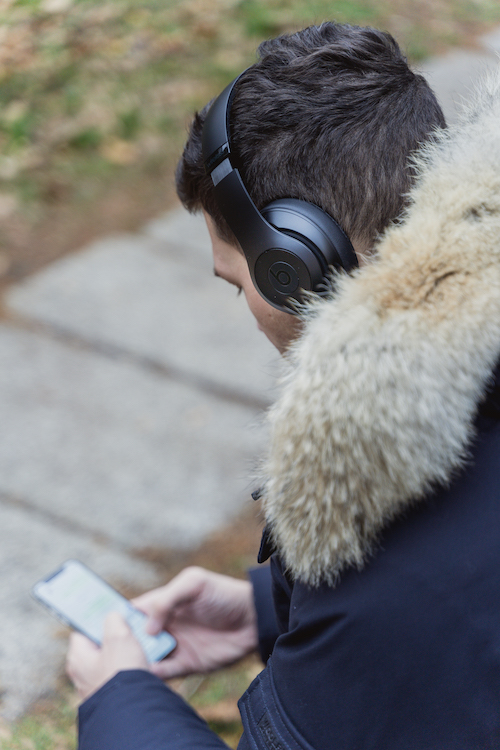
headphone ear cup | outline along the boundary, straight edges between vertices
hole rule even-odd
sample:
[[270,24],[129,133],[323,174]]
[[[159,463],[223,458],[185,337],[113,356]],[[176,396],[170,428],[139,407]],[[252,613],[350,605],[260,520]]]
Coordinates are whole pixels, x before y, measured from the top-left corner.
[[[358,265],[357,257],[349,239],[337,222],[328,214],[319,207],[302,200],[285,198],[274,201],[262,209],[261,213],[265,220],[275,228],[284,234],[300,241],[310,252],[314,259],[313,266],[319,263],[323,278],[319,283],[325,280],[330,268],[338,269],[351,270]],[[314,278],[317,274],[309,273],[314,285],[302,287],[317,292],[318,280]]]
[[[261,295],[274,306],[278,306],[289,310],[293,308],[293,299],[299,300],[301,290],[313,288],[314,282],[320,284],[323,277],[322,269],[311,251],[304,247],[300,255],[282,247],[269,249],[259,255],[254,265],[253,274],[254,283]],[[310,274],[314,274],[313,279]]]

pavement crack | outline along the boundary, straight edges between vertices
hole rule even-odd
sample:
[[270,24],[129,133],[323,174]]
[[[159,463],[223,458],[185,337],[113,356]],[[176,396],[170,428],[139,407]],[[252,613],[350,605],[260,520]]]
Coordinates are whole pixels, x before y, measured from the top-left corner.
[[149,560],[143,550],[130,547],[105,533],[73,519],[58,514],[14,493],[0,490],[0,506],[9,507],[24,512],[30,516],[37,518],[41,521],[64,532],[85,537],[95,544],[118,553],[123,554],[130,558],[136,559],[151,564],[158,569],[160,565]]
[[127,547],[122,543],[104,533],[84,524],[56,513],[14,493],[0,490],[0,506],[6,506],[20,510],[66,532],[85,536],[90,538],[97,543],[134,556],[134,552]]
[[263,411],[268,409],[272,401],[222,384],[186,369],[180,368],[174,365],[163,362],[147,355],[136,353],[116,344],[96,339],[90,339],[56,324],[42,322],[16,315],[8,315],[8,322],[12,325],[37,334],[79,350],[91,352],[107,358],[114,361],[118,361],[138,367],[162,378],[184,385],[228,403],[246,407],[254,410]]

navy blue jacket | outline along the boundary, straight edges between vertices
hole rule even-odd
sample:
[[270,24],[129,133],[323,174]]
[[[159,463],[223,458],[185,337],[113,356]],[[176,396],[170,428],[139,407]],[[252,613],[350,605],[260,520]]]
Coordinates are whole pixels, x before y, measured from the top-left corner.
[[[336,587],[313,588],[290,580],[282,569],[279,556],[271,557],[272,591],[275,608],[271,610],[269,578],[265,570],[253,575],[261,634],[261,652],[265,658],[272,649],[267,665],[239,702],[244,728],[239,750],[494,750],[500,746],[500,402],[498,388],[482,408],[471,460],[449,488],[441,489],[386,529],[376,552],[362,571],[348,570]],[[121,672],[80,708],[80,750],[165,750],[172,747],[196,750],[226,747],[182,700],[156,678],[143,671]]]

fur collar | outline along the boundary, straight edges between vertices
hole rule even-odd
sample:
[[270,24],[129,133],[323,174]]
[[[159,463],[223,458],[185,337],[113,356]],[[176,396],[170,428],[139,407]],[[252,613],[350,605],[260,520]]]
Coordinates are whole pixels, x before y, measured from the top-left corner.
[[376,259],[353,274],[336,279],[336,291],[327,299],[314,299],[304,308],[305,332],[290,352],[279,398],[269,413],[270,447],[264,468],[263,505],[270,535],[292,577],[310,584],[334,583],[343,568],[362,565],[382,528],[406,507],[423,498],[433,485],[446,483],[463,464],[473,433],[473,422],[500,353],[500,75],[485,83],[474,104],[463,116],[460,123],[441,134],[417,156],[419,176],[407,214],[382,237],[378,245]]

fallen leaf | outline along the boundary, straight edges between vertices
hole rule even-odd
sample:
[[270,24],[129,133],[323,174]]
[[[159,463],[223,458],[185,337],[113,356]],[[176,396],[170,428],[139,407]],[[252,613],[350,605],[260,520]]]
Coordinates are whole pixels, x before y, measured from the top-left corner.
[[59,13],[64,12],[70,9],[73,3],[73,0],[42,0],[40,7],[44,12],[49,13]]
[[121,139],[114,139],[104,143],[99,150],[101,154],[109,163],[126,166],[136,162],[139,156],[139,152],[136,146],[128,141]]
[[3,740],[10,740],[12,737],[12,733],[11,729],[9,725],[4,719],[0,717],[0,739]]
[[4,109],[3,114],[3,118],[5,122],[9,123],[13,123],[22,118],[26,114],[28,110],[28,106],[27,102],[20,100],[14,100]]
[[[9,217],[15,212],[18,207],[18,202],[16,198],[12,195],[7,193],[5,194],[0,194],[0,220],[5,219]],[[2,256],[0,253],[0,275],[2,272]]]
[[211,705],[205,706],[197,709],[198,713],[207,721],[222,722],[226,723],[240,721],[240,715],[237,704],[234,700],[221,700]]
[[0,179],[9,180],[13,179],[17,176],[21,169],[21,165],[18,159],[11,157],[6,157],[0,157]]

